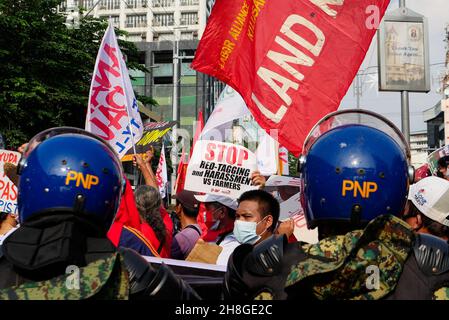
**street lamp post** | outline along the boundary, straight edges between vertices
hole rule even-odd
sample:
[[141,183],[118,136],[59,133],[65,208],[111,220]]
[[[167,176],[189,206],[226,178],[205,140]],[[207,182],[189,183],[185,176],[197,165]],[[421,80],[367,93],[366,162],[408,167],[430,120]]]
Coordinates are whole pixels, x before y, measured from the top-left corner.
[[[410,123],[409,102],[409,92],[407,91],[402,91],[401,94],[401,116],[402,132],[408,144],[410,144]],[[400,8],[405,8],[405,0],[399,0],[399,4]]]

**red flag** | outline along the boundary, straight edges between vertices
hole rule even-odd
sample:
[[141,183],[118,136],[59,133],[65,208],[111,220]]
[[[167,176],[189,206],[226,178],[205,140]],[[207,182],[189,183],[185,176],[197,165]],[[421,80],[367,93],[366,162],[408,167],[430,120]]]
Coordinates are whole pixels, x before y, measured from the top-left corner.
[[187,169],[188,164],[185,160],[185,152],[184,147],[183,147],[180,161],[178,165],[177,176],[174,190],[175,194],[180,192],[185,189],[184,188],[185,177]]
[[116,215],[113,223],[107,234],[107,236],[116,247],[119,242],[122,229],[124,225],[140,230],[141,223],[139,214],[135,203],[133,191],[129,180],[125,178],[126,182],[125,191],[121,199],[120,205]]
[[280,143],[297,157],[301,151],[303,142],[313,125],[326,114],[337,109],[365,56],[376,30],[373,26],[373,19],[380,21],[388,6],[390,0],[278,0],[274,1],[260,0],[217,0],[191,66],[196,70],[213,76],[227,83],[239,92],[259,124],[266,130],[277,129]]

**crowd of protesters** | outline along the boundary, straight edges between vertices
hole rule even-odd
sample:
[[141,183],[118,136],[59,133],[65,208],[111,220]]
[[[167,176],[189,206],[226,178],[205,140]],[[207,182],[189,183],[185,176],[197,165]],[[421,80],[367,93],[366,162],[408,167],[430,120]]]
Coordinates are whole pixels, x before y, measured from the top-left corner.
[[[179,190],[173,195],[174,204],[165,208],[150,161],[155,157],[153,148],[143,156],[134,154],[134,164],[143,176],[145,184],[133,188],[127,179],[121,194],[121,199],[107,234],[108,239],[115,247],[130,249],[142,256],[198,262],[227,266],[226,287],[226,294],[234,298],[265,298],[267,293],[271,298],[284,298],[288,296],[284,284],[296,277],[289,264],[284,261],[277,277],[266,277],[276,269],[275,264],[282,260],[278,251],[285,245],[285,259],[308,262],[306,255],[317,249],[297,241],[293,235],[295,226],[293,219],[280,222],[280,202],[287,200],[295,194],[296,190],[286,187],[277,188],[276,192],[269,188],[264,189],[268,178],[255,171],[251,177],[252,183],[259,188],[244,193],[237,199],[216,195],[195,193],[187,190]],[[431,235],[447,243],[449,239],[449,157],[443,157],[438,162],[438,170],[432,174],[426,165],[416,171],[411,185],[402,189],[408,189],[407,202],[400,216],[403,222],[389,221],[393,226],[404,222],[414,233]],[[354,232],[356,226],[365,228],[373,228],[371,220],[354,222],[359,211],[357,203],[352,209],[351,223],[342,228],[334,217],[319,222],[320,241],[330,241],[332,248],[340,236],[347,232],[346,237],[351,234],[352,245],[359,240]],[[0,245],[20,228],[16,213],[0,213]],[[20,183],[14,167],[9,164],[5,166],[5,173],[15,185]],[[406,264],[403,274],[398,283],[406,283],[399,288],[408,288],[407,268],[411,268]],[[177,279],[181,294],[189,293],[195,296],[187,285]],[[251,286],[258,283],[258,294],[251,296]],[[313,208],[309,208],[309,222],[313,227]],[[387,210],[391,210],[389,197],[383,197]],[[389,297],[401,296],[404,289],[398,289]],[[318,204],[323,208],[326,200],[323,196]],[[250,275],[244,269],[259,268]],[[342,195],[336,203],[347,200]],[[431,240],[418,237],[416,241],[427,241]],[[383,179],[386,172],[380,172],[379,177]],[[288,253],[289,248],[293,248],[294,255]],[[259,288],[271,288],[266,293]],[[398,152],[395,144],[391,153]],[[340,171],[332,168],[333,172],[340,175]],[[26,147],[22,146],[19,151],[23,153]],[[258,256],[254,258],[253,247]],[[305,186],[310,185],[305,177]],[[313,264],[311,270],[319,267]],[[318,205],[309,201],[310,206]],[[318,172],[325,169],[317,167]],[[338,204],[333,209],[339,209]]]

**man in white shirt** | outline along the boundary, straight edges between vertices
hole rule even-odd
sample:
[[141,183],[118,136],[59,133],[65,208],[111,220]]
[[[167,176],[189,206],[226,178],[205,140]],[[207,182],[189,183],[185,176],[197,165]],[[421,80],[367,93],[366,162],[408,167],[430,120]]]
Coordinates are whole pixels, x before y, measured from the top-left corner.
[[[211,238],[204,237],[205,242],[214,243],[223,248],[217,259],[216,264],[219,265],[226,265],[230,256],[236,247],[240,245],[240,244],[233,235],[233,223],[235,219],[235,211],[237,208],[237,201],[228,197],[209,194],[195,197],[197,200],[204,203],[207,211],[210,212],[215,222],[209,230],[213,232],[218,236]],[[217,232],[221,230],[223,232]]]

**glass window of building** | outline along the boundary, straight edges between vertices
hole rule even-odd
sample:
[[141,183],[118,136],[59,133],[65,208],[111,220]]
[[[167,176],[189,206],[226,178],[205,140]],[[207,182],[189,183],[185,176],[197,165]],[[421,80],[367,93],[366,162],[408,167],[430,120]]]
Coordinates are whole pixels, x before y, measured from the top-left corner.
[[188,12],[186,13],[181,13],[181,20],[180,24],[183,25],[194,25],[198,24],[198,13],[196,12]]
[[195,39],[193,37],[193,32],[189,31],[190,32],[181,32],[181,34],[180,39],[183,40],[191,40]]
[[143,41],[142,34],[143,33],[130,33],[126,36],[126,40],[129,41],[134,42],[138,42]]
[[127,15],[126,18],[126,27],[129,28],[146,27],[147,25],[147,15],[145,14],[143,15]]
[[174,4],[174,0],[153,0],[153,7],[172,7],[176,4]]
[[[180,127],[188,131],[191,136],[193,135],[193,131],[198,112],[197,103],[197,78],[195,70],[191,69],[190,65],[192,61],[191,59],[183,59],[181,64],[180,81]],[[189,56],[193,56],[195,52],[192,50],[182,50],[181,55]]]
[[[101,10],[109,10],[120,9],[120,0],[103,0],[101,1],[100,1],[98,9]],[[83,1],[86,2],[90,2],[88,1]]]
[[181,6],[190,6],[199,5],[199,0],[181,0],[180,2]]
[[174,24],[174,14],[172,13],[165,13],[163,14],[154,14],[153,26],[173,26]]
[[139,70],[129,69],[129,75],[131,76],[132,80],[131,80],[134,91],[139,95],[145,95],[145,74],[144,72]]
[[117,15],[112,16],[106,15],[102,16],[99,17],[99,18],[106,21],[109,21],[109,17],[110,18],[114,27],[119,28],[120,28],[120,17]]
[[160,32],[162,33],[158,33],[158,37],[157,37],[158,39],[156,40],[161,41],[173,41],[175,40],[174,35],[173,33],[169,32],[168,33]]
[[157,112],[161,117],[163,121],[172,120],[173,115],[172,110],[173,86],[173,55],[172,51],[161,51],[157,52],[153,52],[153,65],[158,67],[152,69],[153,75],[152,96],[158,103],[158,107],[151,107],[152,111]]
[[126,3],[126,7],[129,8],[146,8],[147,6],[147,0],[127,0]]

